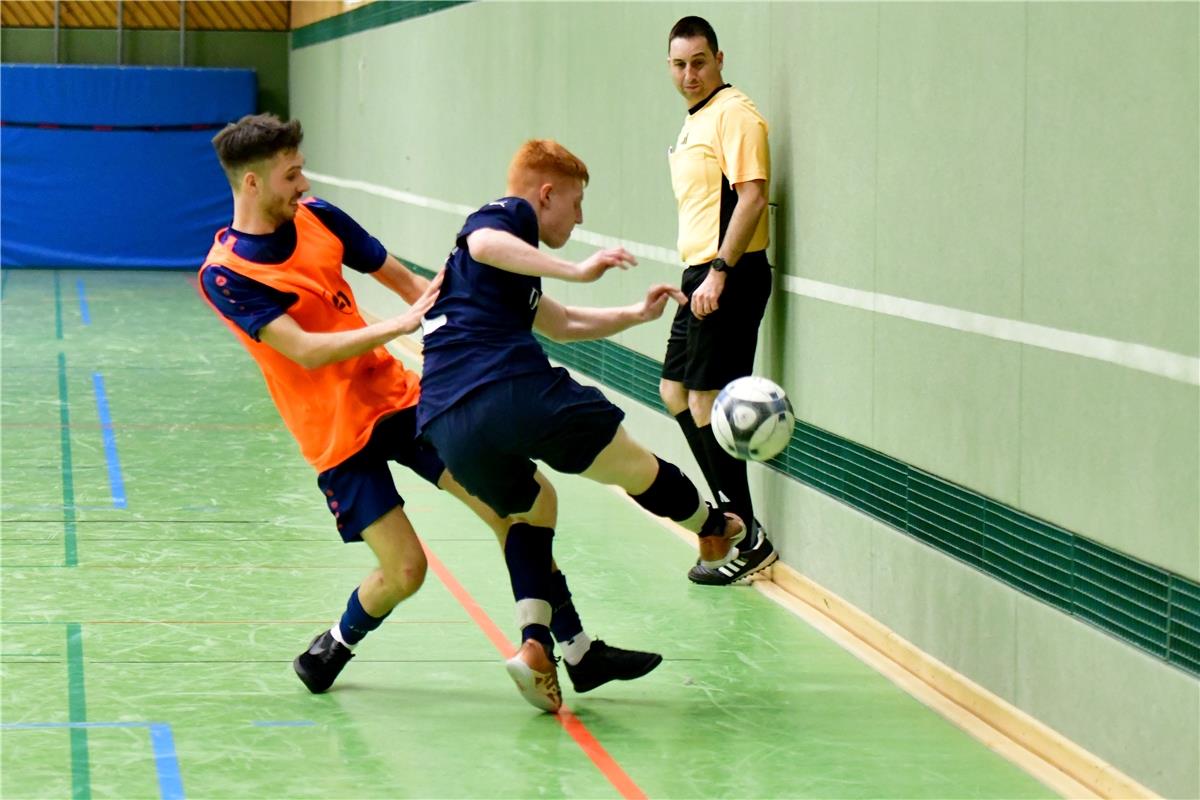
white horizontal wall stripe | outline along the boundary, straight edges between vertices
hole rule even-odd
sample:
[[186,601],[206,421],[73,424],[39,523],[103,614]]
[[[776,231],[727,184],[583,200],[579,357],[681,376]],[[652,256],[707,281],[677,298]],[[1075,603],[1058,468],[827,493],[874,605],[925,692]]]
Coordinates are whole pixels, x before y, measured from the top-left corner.
[[1192,385],[1200,385],[1200,359],[1152,347],[942,306],[785,275],[781,277],[787,291],[816,299],[998,339],[1108,362]]
[[[1148,346],[998,317],[786,275],[781,275],[784,289],[793,294],[933,325],[1102,361],[1193,385],[1200,385],[1200,359]],[[450,203],[362,181],[350,180],[306,171],[307,177],[313,182],[360,191],[409,205],[441,211],[465,217],[477,208]],[[577,228],[572,239],[598,247],[622,246],[637,257],[671,265],[680,265],[677,252],[668,248],[625,240]]]

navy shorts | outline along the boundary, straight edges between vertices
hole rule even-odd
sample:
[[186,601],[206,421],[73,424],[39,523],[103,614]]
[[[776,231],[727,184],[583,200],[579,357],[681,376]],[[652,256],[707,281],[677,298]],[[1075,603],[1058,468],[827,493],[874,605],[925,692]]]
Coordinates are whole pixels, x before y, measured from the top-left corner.
[[[663,378],[681,383],[688,389],[700,391],[721,389],[732,380],[752,374],[759,328],[772,287],[771,269],[763,250],[744,254],[735,267],[729,268],[717,311],[700,320],[693,315],[689,305],[679,306],[671,326],[662,373]],[[708,274],[709,268],[707,263],[686,267],[680,288],[689,299]]]
[[533,476],[536,470],[535,459],[558,471],[573,474],[584,472],[614,437],[625,415],[598,390],[578,384],[565,369],[555,368],[483,385],[427,424],[424,432],[460,484],[502,516],[530,510],[540,489]]
[[435,486],[445,468],[437,453],[428,443],[416,438],[416,406],[399,411],[376,422],[366,446],[336,466],[319,474],[317,481],[336,523],[338,531],[345,542],[362,541],[362,531],[396,506],[403,506],[404,501],[397,490],[387,462],[394,461],[410,469]]

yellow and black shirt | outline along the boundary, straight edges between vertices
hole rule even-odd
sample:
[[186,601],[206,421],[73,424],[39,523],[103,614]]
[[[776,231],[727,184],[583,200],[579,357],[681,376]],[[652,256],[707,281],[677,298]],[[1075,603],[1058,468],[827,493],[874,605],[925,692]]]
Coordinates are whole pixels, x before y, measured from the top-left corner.
[[[682,260],[689,265],[705,263],[715,258],[737,200],[733,185],[752,180],[769,181],[770,171],[767,123],[748,96],[726,83],[703,101],[690,108],[676,143],[669,151],[670,171],[678,208],[678,249]],[[768,244],[768,220],[765,208],[745,252],[764,250]]]

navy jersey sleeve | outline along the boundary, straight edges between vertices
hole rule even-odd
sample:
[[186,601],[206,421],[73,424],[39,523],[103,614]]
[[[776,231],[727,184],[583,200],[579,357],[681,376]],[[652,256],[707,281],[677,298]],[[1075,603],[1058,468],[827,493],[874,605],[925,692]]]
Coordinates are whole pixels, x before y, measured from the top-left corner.
[[516,236],[532,246],[536,247],[538,243],[538,228],[536,215],[531,205],[523,198],[507,197],[492,202],[470,215],[465,222],[457,237],[457,246],[466,249],[466,238],[477,229],[494,229],[504,231]]
[[283,315],[298,298],[294,293],[283,292],[241,275],[223,266],[211,265],[202,271],[201,284],[206,296],[219,312],[234,323],[251,337],[258,341],[261,329],[275,319]]
[[383,264],[387,255],[387,250],[376,238],[372,236],[351,217],[339,208],[319,198],[313,198],[304,204],[320,219],[322,223],[342,241],[344,249],[343,264],[361,273],[369,273],[377,271]]

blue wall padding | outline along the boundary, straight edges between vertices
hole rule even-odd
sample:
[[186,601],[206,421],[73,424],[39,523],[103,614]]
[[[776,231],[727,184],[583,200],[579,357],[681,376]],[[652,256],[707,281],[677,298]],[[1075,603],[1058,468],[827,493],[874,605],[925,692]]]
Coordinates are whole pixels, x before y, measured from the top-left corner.
[[256,104],[256,76],[253,70],[239,69],[3,64],[0,68],[0,105],[4,122],[70,125],[184,125],[226,122],[253,112]]
[[76,130],[40,130],[3,128],[3,173],[2,177],[3,228],[0,232],[0,261],[5,267],[30,266],[129,268],[144,267],[198,268],[218,228],[230,222],[231,192],[210,143],[213,131],[131,132],[99,133]]
[[[251,70],[2,65],[0,93],[0,202],[4,218],[0,233],[0,263],[5,267],[136,268],[199,268],[217,229],[231,221],[231,194],[210,142],[216,126],[255,111],[255,75]],[[28,125],[143,126],[147,129],[38,128]],[[148,130],[155,126],[184,126],[203,125],[205,129]]]

